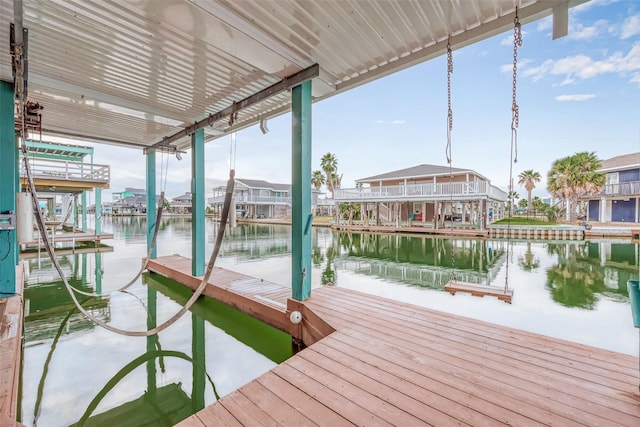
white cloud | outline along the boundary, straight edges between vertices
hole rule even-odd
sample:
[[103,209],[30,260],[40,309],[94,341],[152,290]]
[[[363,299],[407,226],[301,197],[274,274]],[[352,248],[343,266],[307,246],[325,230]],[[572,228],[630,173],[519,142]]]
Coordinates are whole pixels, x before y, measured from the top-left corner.
[[[520,70],[526,69],[527,65],[532,62],[532,60],[527,58],[523,58],[517,61],[517,68]],[[513,72],[513,64],[511,63],[509,64],[505,64],[500,66],[499,68],[500,72],[505,74],[509,74]]]
[[621,27],[621,39],[626,39],[632,37],[636,35],[640,35],[640,14],[628,17],[623,23]]
[[639,86],[640,88],[640,73],[634,73],[630,81],[632,83],[637,83]]
[[595,98],[596,94],[572,94],[570,95],[562,95],[555,97],[556,100],[561,102],[566,101],[584,101]]
[[608,73],[614,73],[625,75],[629,73],[633,73],[640,70],[640,42],[636,42],[631,48],[629,52],[625,55],[621,52],[617,52],[602,60],[596,60],[586,55],[580,54],[558,59],[550,59],[545,61],[539,66],[525,69],[522,74],[526,77],[531,77],[534,81],[538,81],[549,75],[564,76],[566,83],[573,82],[576,78],[584,80]]
[[594,6],[605,6],[614,3],[618,2],[618,0],[592,0],[587,2],[586,2],[576,6],[570,9],[570,14],[578,14],[584,12],[588,10]]
[[540,31],[544,31],[550,29],[552,26],[552,16],[547,16],[539,21],[537,26],[537,30]]
[[394,120],[389,121],[385,120],[375,120],[375,123],[380,124],[400,125],[406,123],[406,120],[396,119]]
[[602,32],[609,30],[609,26],[607,20],[597,20],[593,25],[589,26],[585,26],[579,23],[570,26],[568,33],[568,38],[575,40],[586,40],[594,38]]

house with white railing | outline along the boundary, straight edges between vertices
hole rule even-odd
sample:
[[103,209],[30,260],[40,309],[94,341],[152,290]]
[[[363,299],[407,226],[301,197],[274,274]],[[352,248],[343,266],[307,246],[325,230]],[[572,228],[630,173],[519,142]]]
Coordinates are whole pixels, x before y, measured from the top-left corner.
[[503,218],[504,212],[504,204],[507,199],[507,193],[491,184],[489,179],[473,170],[426,164],[405,168],[356,180],[356,188],[334,190],[334,200],[338,203],[361,204],[362,222],[373,225],[409,225],[442,228],[446,226],[462,226],[484,228],[488,222]]
[[618,156],[602,161],[599,171],[606,174],[606,183],[599,194],[583,199],[587,204],[587,216],[589,221],[631,223],[640,223],[640,152],[630,154]]
[[[279,218],[291,215],[291,185],[287,184],[271,183],[263,180],[245,179],[236,178],[234,186],[234,193],[235,209],[238,217],[243,218]],[[213,197],[208,200],[215,213],[220,213],[223,207],[226,189],[226,186],[218,186],[213,189]],[[319,192],[316,190],[312,190],[312,209],[316,206]]]

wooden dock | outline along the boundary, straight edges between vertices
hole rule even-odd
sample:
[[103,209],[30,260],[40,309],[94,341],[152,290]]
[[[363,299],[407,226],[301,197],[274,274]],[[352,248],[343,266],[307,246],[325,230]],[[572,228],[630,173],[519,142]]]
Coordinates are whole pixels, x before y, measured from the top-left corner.
[[[638,392],[638,358],[428,309],[337,287],[325,287],[312,290],[312,297],[303,303],[287,300],[288,311],[299,309],[304,319],[300,325],[283,327],[301,337],[308,347],[280,365],[182,422],[180,426],[227,425],[520,425],[640,425],[640,396]],[[288,318],[283,306],[289,290],[276,284],[258,281],[239,286],[248,277],[220,269],[213,275],[207,294],[224,298],[245,312],[255,312],[266,322],[276,326]],[[189,279],[190,260],[180,257],[163,257],[150,263],[150,270],[180,278],[182,282],[198,283],[197,277]],[[256,308],[262,302],[265,309]]]
[[398,227],[391,225],[380,225],[348,224],[332,224],[331,228],[337,230],[353,232],[389,233],[425,234],[436,235],[442,237],[447,237],[451,236],[458,237],[489,237],[489,229],[482,230],[470,227],[441,228],[437,229],[428,226],[412,225],[413,226],[403,225]]
[[22,296],[24,280],[24,264],[19,264],[16,268],[16,296],[0,298],[0,426],[10,427],[23,425],[16,421],[19,412],[18,403],[18,398],[22,345],[23,315],[23,301]]

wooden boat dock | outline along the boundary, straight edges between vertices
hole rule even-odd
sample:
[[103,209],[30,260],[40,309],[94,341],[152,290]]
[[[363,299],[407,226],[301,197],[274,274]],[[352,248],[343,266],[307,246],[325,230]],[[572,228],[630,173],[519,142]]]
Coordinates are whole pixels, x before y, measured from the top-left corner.
[[[180,426],[227,425],[449,425],[640,425],[638,358],[631,356],[441,312],[337,287],[314,288],[311,298],[301,303],[286,299],[291,292],[286,287],[217,268],[210,281],[207,294],[299,337],[308,347],[275,368],[182,422]],[[194,288],[200,280],[190,275],[190,259],[171,255],[152,261],[148,268]],[[291,325],[287,314],[299,310],[304,318],[300,325]]]
[[24,264],[19,264],[16,268],[16,295],[0,299],[0,426],[10,427],[23,425],[16,421],[20,409],[18,405],[18,396],[22,347],[23,313],[22,291],[24,282]]

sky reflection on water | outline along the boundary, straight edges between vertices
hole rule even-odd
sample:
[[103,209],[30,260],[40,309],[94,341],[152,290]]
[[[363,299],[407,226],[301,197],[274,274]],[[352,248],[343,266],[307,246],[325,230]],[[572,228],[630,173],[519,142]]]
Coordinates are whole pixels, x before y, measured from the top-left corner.
[[[633,328],[625,281],[638,278],[639,246],[628,241],[560,242],[533,242],[494,240],[444,239],[416,236],[336,233],[324,228],[313,228],[312,286],[333,285],[362,291],[430,308],[630,354],[638,355],[638,333]],[[54,280],[48,260],[30,260],[32,272],[25,296],[31,309],[27,318],[23,402],[23,423],[33,425],[37,396],[43,397],[37,425],[68,425],[77,421],[102,387],[128,363],[153,349],[147,339],[123,337],[94,326],[78,314],[71,314],[52,353],[52,344],[63,320],[73,306],[56,292],[64,292],[61,282]],[[99,279],[103,291],[109,293],[128,281],[136,272],[146,252],[145,218],[105,218],[104,231],[114,233],[113,252],[61,256],[64,270],[80,288],[94,289]],[[228,232],[216,265],[285,285],[291,281],[290,226],[244,224]],[[271,368],[275,363],[206,320],[203,344],[206,356],[206,369],[222,396]],[[180,399],[191,405],[194,365],[185,359],[163,358],[164,373],[158,360],[134,369],[114,386],[94,410],[95,414],[133,403],[149,389],[149,368],[155,366],[158,390],[181,390]],[[117,327],[140,330],[147,327],[148,288],[138,284],[131,289],[134,295],[111,293],[110,298],[93,302],[92,311]],[[186,218],[163,219],[158,239],[158,256],[176,254],[189,257],[191,252],[191,222]],[[453,273],[462,280],[504,287],[507,271],[506,256],[509,250],[508,286],[515,290],[513,304],[507,304],[491,297],[479,298],[464,294],[450,295],[442,289]],[[191,356],[194,319],[188,314],[159,335],[162,349]],[[164,321],[179,309],[179,291],[169,296],[157,292],[157,323]],[[211,252],[217,224],[207,219],[207,259]],[[213,392],[207,383],[202,396],[207,404],[214,400]],[[50,360],[44,382],[42,376],[48,356]]]

